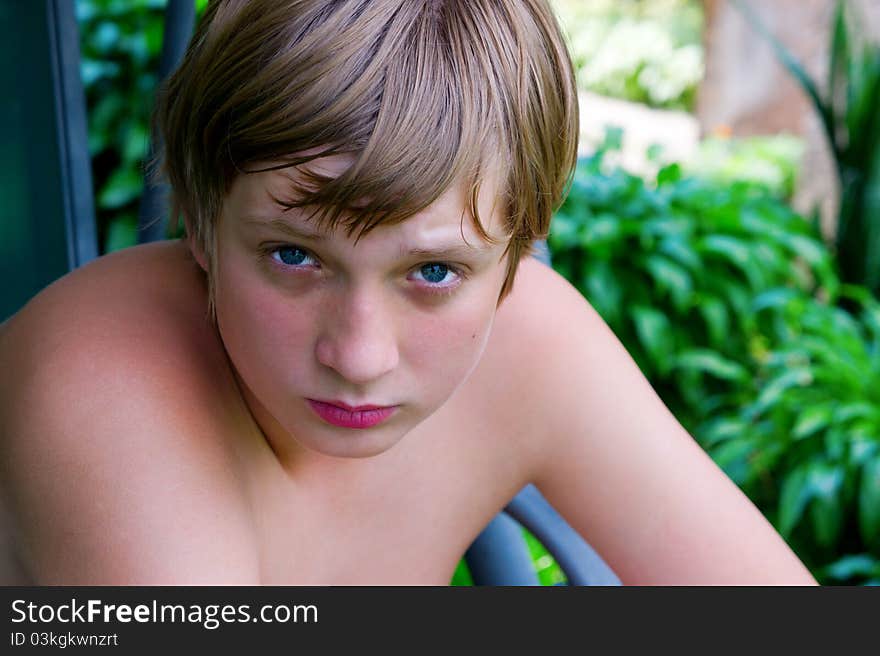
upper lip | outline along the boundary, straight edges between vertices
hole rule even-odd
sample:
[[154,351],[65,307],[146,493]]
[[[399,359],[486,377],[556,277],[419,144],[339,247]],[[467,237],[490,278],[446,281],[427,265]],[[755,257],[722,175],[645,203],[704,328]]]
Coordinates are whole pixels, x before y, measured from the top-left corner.
[[360,405],[351,405],[339,400],[328,400],[312,399],[319,402],[336,406],[351,412],[365,411],[372,410],[389,408],[395,406],[389,405],[362,404]]

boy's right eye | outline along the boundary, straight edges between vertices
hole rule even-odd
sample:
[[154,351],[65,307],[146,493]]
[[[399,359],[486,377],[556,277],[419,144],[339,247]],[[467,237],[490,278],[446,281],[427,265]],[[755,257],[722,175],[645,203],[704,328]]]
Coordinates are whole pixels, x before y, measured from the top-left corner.
[[270,255],[273,260],[281,265],[297,267],[316,263],[313,257],[305,250],[296,246],[284,246],[275,248],[271,251]]

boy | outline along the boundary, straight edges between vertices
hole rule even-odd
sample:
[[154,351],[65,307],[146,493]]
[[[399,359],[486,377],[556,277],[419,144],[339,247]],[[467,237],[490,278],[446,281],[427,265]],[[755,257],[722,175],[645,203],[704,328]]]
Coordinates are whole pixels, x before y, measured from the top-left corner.
[[22,577],[43,584],[447,584],[463,551],[492,516],[526,483],[533,482],[627,584],[807,584],[815,581],[759,512],[719,470],[672,417],[602,320],[566,281],[528,256],[532,243],[544,236],[576,162],[577,106],[571,63],[546,0],[219,0],[210,4],[182,64],[161,94],[156,114],[175,216],[184,216],[187,239],[139,247],[99,259],[50,286],[0,329],[0,463]]

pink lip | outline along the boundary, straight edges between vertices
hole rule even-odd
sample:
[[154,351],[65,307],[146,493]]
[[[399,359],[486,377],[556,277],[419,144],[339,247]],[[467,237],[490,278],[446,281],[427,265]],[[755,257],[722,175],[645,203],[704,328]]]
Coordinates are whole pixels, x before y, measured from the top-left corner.
[[313,410],[325,421],[330,424],[346,428],[363,429],[377,425],[390,417],[396,410],[398,406],[381,406],[365,405],[352,407],[340,402],[325,402],[307,399]]

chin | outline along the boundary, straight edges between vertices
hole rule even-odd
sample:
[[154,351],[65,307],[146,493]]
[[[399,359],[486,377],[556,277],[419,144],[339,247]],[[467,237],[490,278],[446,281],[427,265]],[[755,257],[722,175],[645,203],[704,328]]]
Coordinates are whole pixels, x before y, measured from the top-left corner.
[[299,430],[291,426],[286,432],[302,447],[312,452],[331,457],[357,459],[378,456],[393,448],[409,434],[417,424],[412,423],[412,408],[407,408],[408,412],[399,412],[397,416],[392,417],[383,424],[369,428],[348,428],[327,423],[315,416],[295,422]]
[[[338,433],[319,440],[299,441],[302,446],[311,451],[325,456],[350,459],[360,459],[378,456],[388,451],[398,444],[405,435],[400,435],[396,433],[392,435],[366,435],[367,431],[346,430],[346,434]],[[346,429],[338,429],[342,431]]]

